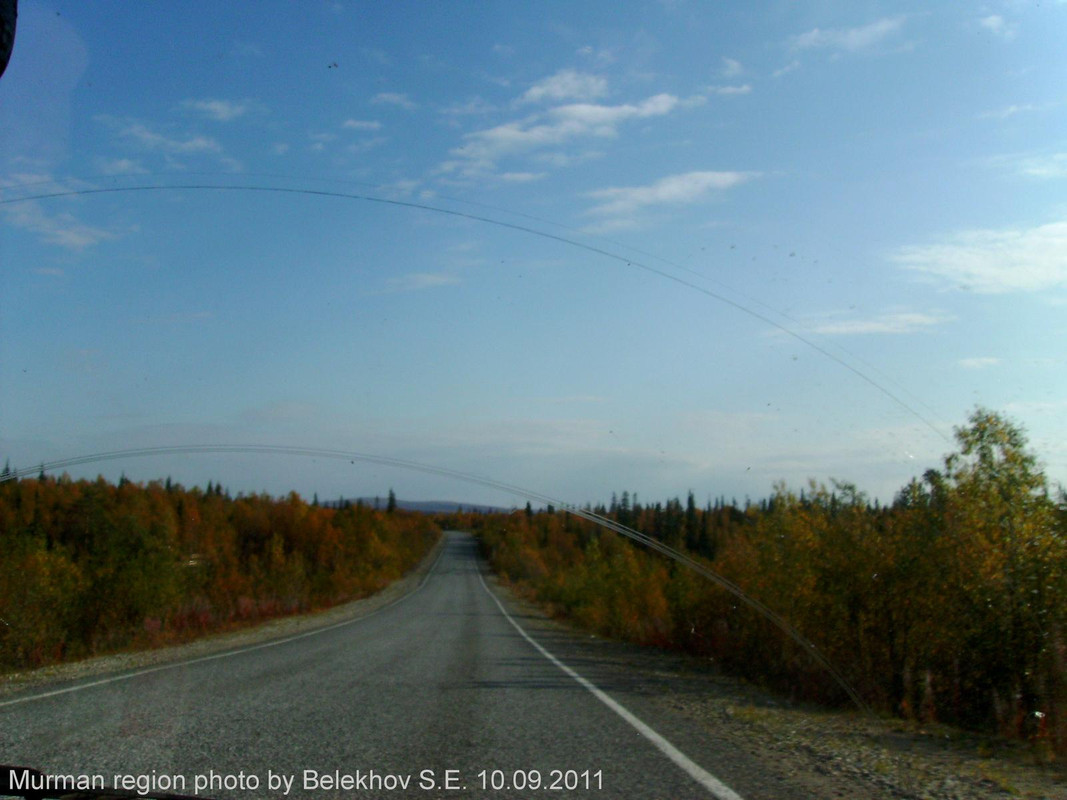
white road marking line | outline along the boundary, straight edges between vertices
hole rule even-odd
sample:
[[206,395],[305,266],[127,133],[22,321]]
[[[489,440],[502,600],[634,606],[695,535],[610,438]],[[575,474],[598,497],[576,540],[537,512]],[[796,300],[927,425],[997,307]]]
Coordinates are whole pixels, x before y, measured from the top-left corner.
[[665,738],[627,709],[574,670],[563,663],[536,641],[516,622],[489,588],[479,570],[478,575],[483,587],[508,621],[525,639],[547,659],[585,688],[646,738],[674,763],[719,800],[744,800],[738,794],[686,756]]
[[0,708],[29,702],[134,678],[142,675],[230,657],[283,644],[323,633],[334,629],[366,620],[406,600],[422,589],[431,575],[436,569],[447,546],[447,542],[443,542],[433,564],[415,589],[366,615],[302,633],[271,641],[234,650],[230,650],[183,661],[178,661],[63,688],[8,700],[0,701]]

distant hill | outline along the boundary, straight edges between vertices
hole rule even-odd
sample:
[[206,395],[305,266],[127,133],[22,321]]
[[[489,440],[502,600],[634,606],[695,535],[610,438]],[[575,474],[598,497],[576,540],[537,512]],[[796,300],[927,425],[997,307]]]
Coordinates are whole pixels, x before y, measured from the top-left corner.
[[[514,509],[509,508],[451,501],[418,501],[404,500],[398,498],[396,502],[399,509],[424,513],[453,513],[459,510],[466,512],[483,513],[507,513]],[[370,508],[377,506],[382,509],[386,508],[387,496],[375,497],[347,498],[348,502],[355,504],[359,502]],[[341,501],[337,500],[322,502],[322,506],[337,507]]]

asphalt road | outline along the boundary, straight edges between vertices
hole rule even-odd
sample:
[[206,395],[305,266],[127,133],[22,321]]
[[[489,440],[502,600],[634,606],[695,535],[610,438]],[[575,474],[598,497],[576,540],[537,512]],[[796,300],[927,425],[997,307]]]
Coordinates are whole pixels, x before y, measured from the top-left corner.
[[[32,765],[51,773],[104,777],[110,785],[118,774],[156,780],[156,787],[189,794],[241,798],[285,796],[289,777],[288,797],[457,797],[500,798],[539,796],[625,798],[768,797],[760,787],[737,786],[728,774],[758,775],[758,765],[737,771],[742,755],[719,751],[702,731],[678,729],[623,676],[604,671],[582,650],[584,637],[529,625],[504,591],[489,589],[473,538],[451,532],[437,562],[416,590],[370,616],[289,641],[147,672],[31,690],[0,701],[0,763]],[[225,782],[196,786],[197,777],[210,781],[213,774]],[[186,783],[165,784],[164,776],[180,776]],[[46,691],[84,687],[48,696]]]

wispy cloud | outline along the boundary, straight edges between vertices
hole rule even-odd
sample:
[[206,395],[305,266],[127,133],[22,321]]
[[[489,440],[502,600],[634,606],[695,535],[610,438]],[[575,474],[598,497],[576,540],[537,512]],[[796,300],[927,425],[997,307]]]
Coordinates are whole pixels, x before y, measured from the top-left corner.
[[903,312],[890,312],[863,319],[853,319],[827,322],[815,325],[810,328],[814,333],[825,335],[892,334],[904,334],[924,331],[950,320],[950,317],[937,313]]
[[451,106],[447,106],[441,109],[441,113],[450,116],[465,116],[473,114],[488,114],[496,111],[496,107],[490,102],[481,97],[475,96],[465,102],[453,102]]
[[564,69],[549,77],[542,79],[529,88],[516,102],[520,105],[546,101],[557,102],[570,100],[585,101],[594,100],[605,96],[608,91],[607,81],[602,77],[569,69]]
[[406,93],[391,93],[387,92],[375,95],[370,102],[373,104],[378,104],[393,105],[409,111],[418,108],[417,104],[410,99]]
[[366,60],[382,67],[392,66],[393,62],[392,58],[384,51],[379,48],[365,47],[360,47],[359,52]]
[[[31,200],[0,205],[0,218],[12,226],[38,235],[42,241],[73,251],[80,251],[104,241],[116,239],[120,235],[115,231],[86,223],[69,212],[50,213],[40,202]],[[56,179],[46,173],[18,173],[0,181],[0,196],[6,196],[9,189],[37,185],[49,185],[58,190],[89,188],[90,184],[74,179],[66,180]],[[62,275],[62,271],[53,271],[49,268],[35,269],[36,274]]]
[[617,59],[615,52],[610,48],[596,48],[590,45],[585,45],[576,51],[577,55],[594,61],[599,65],[605,66],[614,63]]
[[800,68],[801,64],[800,60],[794,60],[773,72],[772,71],[772,78],[779,78]]
[[376,131],[381,129],[382,125],[379,121],[373,120],[367,120],[347,119],[342,124],[342,128],[355,130],[372,131]]
[[557,147],[575,139],[589,137],[613,137],[622,123],[630,120],[662,116],[687,103],[670,94],[658,94],[636,104],[607,105],[584,103],[561,105],[525,118],[464,135],[465,144],[450,151],[454,159],[441,165],[439,171],[443,173],[458,172],[468,177],[491,172],[501,158]]
[[407,274],[389,279],[386,283],[386,292],[390,293],[416,291],[457,284],[461,282],[457,276],[445,273],[433,273],[417,272]]
[[440,113],[451,116],[479,115],[493,112],[497,110],[496,106],[479,96],[475,96],[465,102],[452,104],[441,109]]
[[71,250],[79,251],[104,241],[117,238],[117,234],[103,228],[87,224],[68,212],[53,214],[46,212],[36,201],[27,202],[3,206],[3,216],[12,225],[39,235],[43,241]]
[[378,187],[378,191],[383,193],[390,197],[408,197],[421,187],[421,182],[413,179],[401,179],[388,184],[383,184]]
[[145,324],[152,325],[156,324],[171,325],[178,325],[191,324],[211,319],[215,316],[212,312],[204,310],[187,311],[134,318],[132,321],[137,324]]
[[708,87],[708,91],[713,94],[729,96],[730,95],[742,95],[750,93],[752,89],[751,85],[746,83],[741,85],[728,85],[712,86]]
[[142,151],[160,154],[166,157],[176,166],[181,166],[177,159],[181,157],[208,156],[213,157],[228,168],[238,170],[242,167],[238,161],[225,154],[223,147],[216,139],[207,136],[169,130],[162,130],[136,119],[115,117],[110,115],[97,115],[95,120],[111,129],[119,141]]
[[597,150],[587,150],[579,153],[566,153],[550,151],[536,154],[532,156],[532,160],[556,168],[565,168],[604,157],[604,152]]
[[905,17],[898,16],[889,18],[883,18],[863,26],[850,28],[814,29],[793,38],[792,47],[797,50],[818,49],[826,49],[856,53],[872,49],[902,29]]
[[97,168],[100,172],[106,175],[129,175],[144,174],[148,172],[137,160],[125,158],[99,158],[96,162]]
[[255,43],[238,41],[234,45],[232,50],[233,54],[241,58],[263,58],[266,54],[261,46]]
[[624,217],[605,218],[589,224],[583,225],[579,230],[585,234],[595,236],[606,236],[626,231],[630,231],[648,226],[648,220],[640,220],[634,217]]
[[169,136],[152,129],[146,124],[139,122],[130,122],[119,129],[120,136],[147,149],[178,155],[198,154],[205,153],[216,154],[222,151],[221,145],[213,138],[200,135],[176,136]]
[[247,100],[239,102],[218,99],[186,99],[180,106],[185,110],[215,121],[227,122],[237,119],[259,105]]
[[363,153],[378,147],[388,141],[387,137],[381,136],[364,139],[350,144],[346,146],[345,150],[350,153],[356,154]]
[[338,138],[336,134],[329,132],[308,132],[308,138],[312,143],[308,148],[314,152],[323,152],[329,144],[333,142]]
[[972,370],[983,369],[999,365],[1002,359],[995,357],[971,357],[958,360],[956,363],[963,368]]
[[609,398],[603,395],[581,394],[576,395],[556,396],[537,398],[532,398],[543,402],[553,404],[590,403],[605,403]]
[[1006,167],[1012,172],[1022,177],[1039,179],[1060,179],[1067,178],[1067,152],[1053,152],[1051,153],[1039,153],[1019,154],[995,157],[990,162],[995,166]]
[[1044,110],[1050,108],[1052,104],[1038,104],[1026,103],[1024,104],[1013,104],[997,109],[985,112],[978,115],[980,119],[987,119],[991,118],[1006,119],[1015,116],[1019,114]]
[[744,69],[740,62],[734,59],[723,56],[722,61],[723,66],[720,72],[725,77],[734,77],[743,73]]
[[1067,153],[1061,152],[1040,156],[1030,157],[1022,160],[1019,164],[1019,172],[1024,175],[1037,178],[1067,178]]
[[1019,291],[1038,291],[1067,286],[1067,220],[1028,228],[981,229],[958,232],[939,243],[902,247],[891,258],[903,267],[947,282],[954,286],[982,293],[1001,293]]
[[1017,33],[1018,27],[1017,23],[1010,23],[1004,19],[1001,15],[996,14],[992,14],[978,19],[979,26],[1006,40],[1010,40],[1014,38]]
[[499,175],[500,179],[504,181],[517,183],[537,181],[545,177],[547,173],[541,172],[536,173],[528,172],[506,172]]
[[664,177],[648,186],[612,187],[587,192],[586,196],[603,201],[586,212],[599,216],[624,217],[648,206],[669,204],[676,205],[696,202],[712,191],[723,191],[758,177],[758,172],[736,172],[696,171]]

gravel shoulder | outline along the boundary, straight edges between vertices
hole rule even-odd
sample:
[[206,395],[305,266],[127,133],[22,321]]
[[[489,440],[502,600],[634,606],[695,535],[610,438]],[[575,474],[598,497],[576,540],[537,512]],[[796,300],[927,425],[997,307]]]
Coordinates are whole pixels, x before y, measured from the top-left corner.
[[419,565],[375,594],[315,613],[277,618],[252,626],[210,635],[184,643],[147,650],[127,651],[31,670],[0,674],[0,698],[31,688],[68,682],[198,658],[228,650],[251,646],[307,632],[367,616],[400,599],[414,590],[433,567],[443,548],[446,539],[442,536]]
[[795,704],[735,677],[725,675],[711,663],[686,655],[594,637],[564,621],[549,618],[539,606],[493,579],[494,592],[511,597],[510,605],[523,626],[566,663],[585,665],[587,678],[599,673],[608,686],[660,713],[679,730],[695,726],[717,750],[750,755],[762,774],[749,777],[757,788],[743,797],[865,798],[871,800],[1004,800],[1008,798],[1067,800],[1067,770],[1063,764],[1040,764],[1026,743],[980,736],[942,725],[931,725]]

